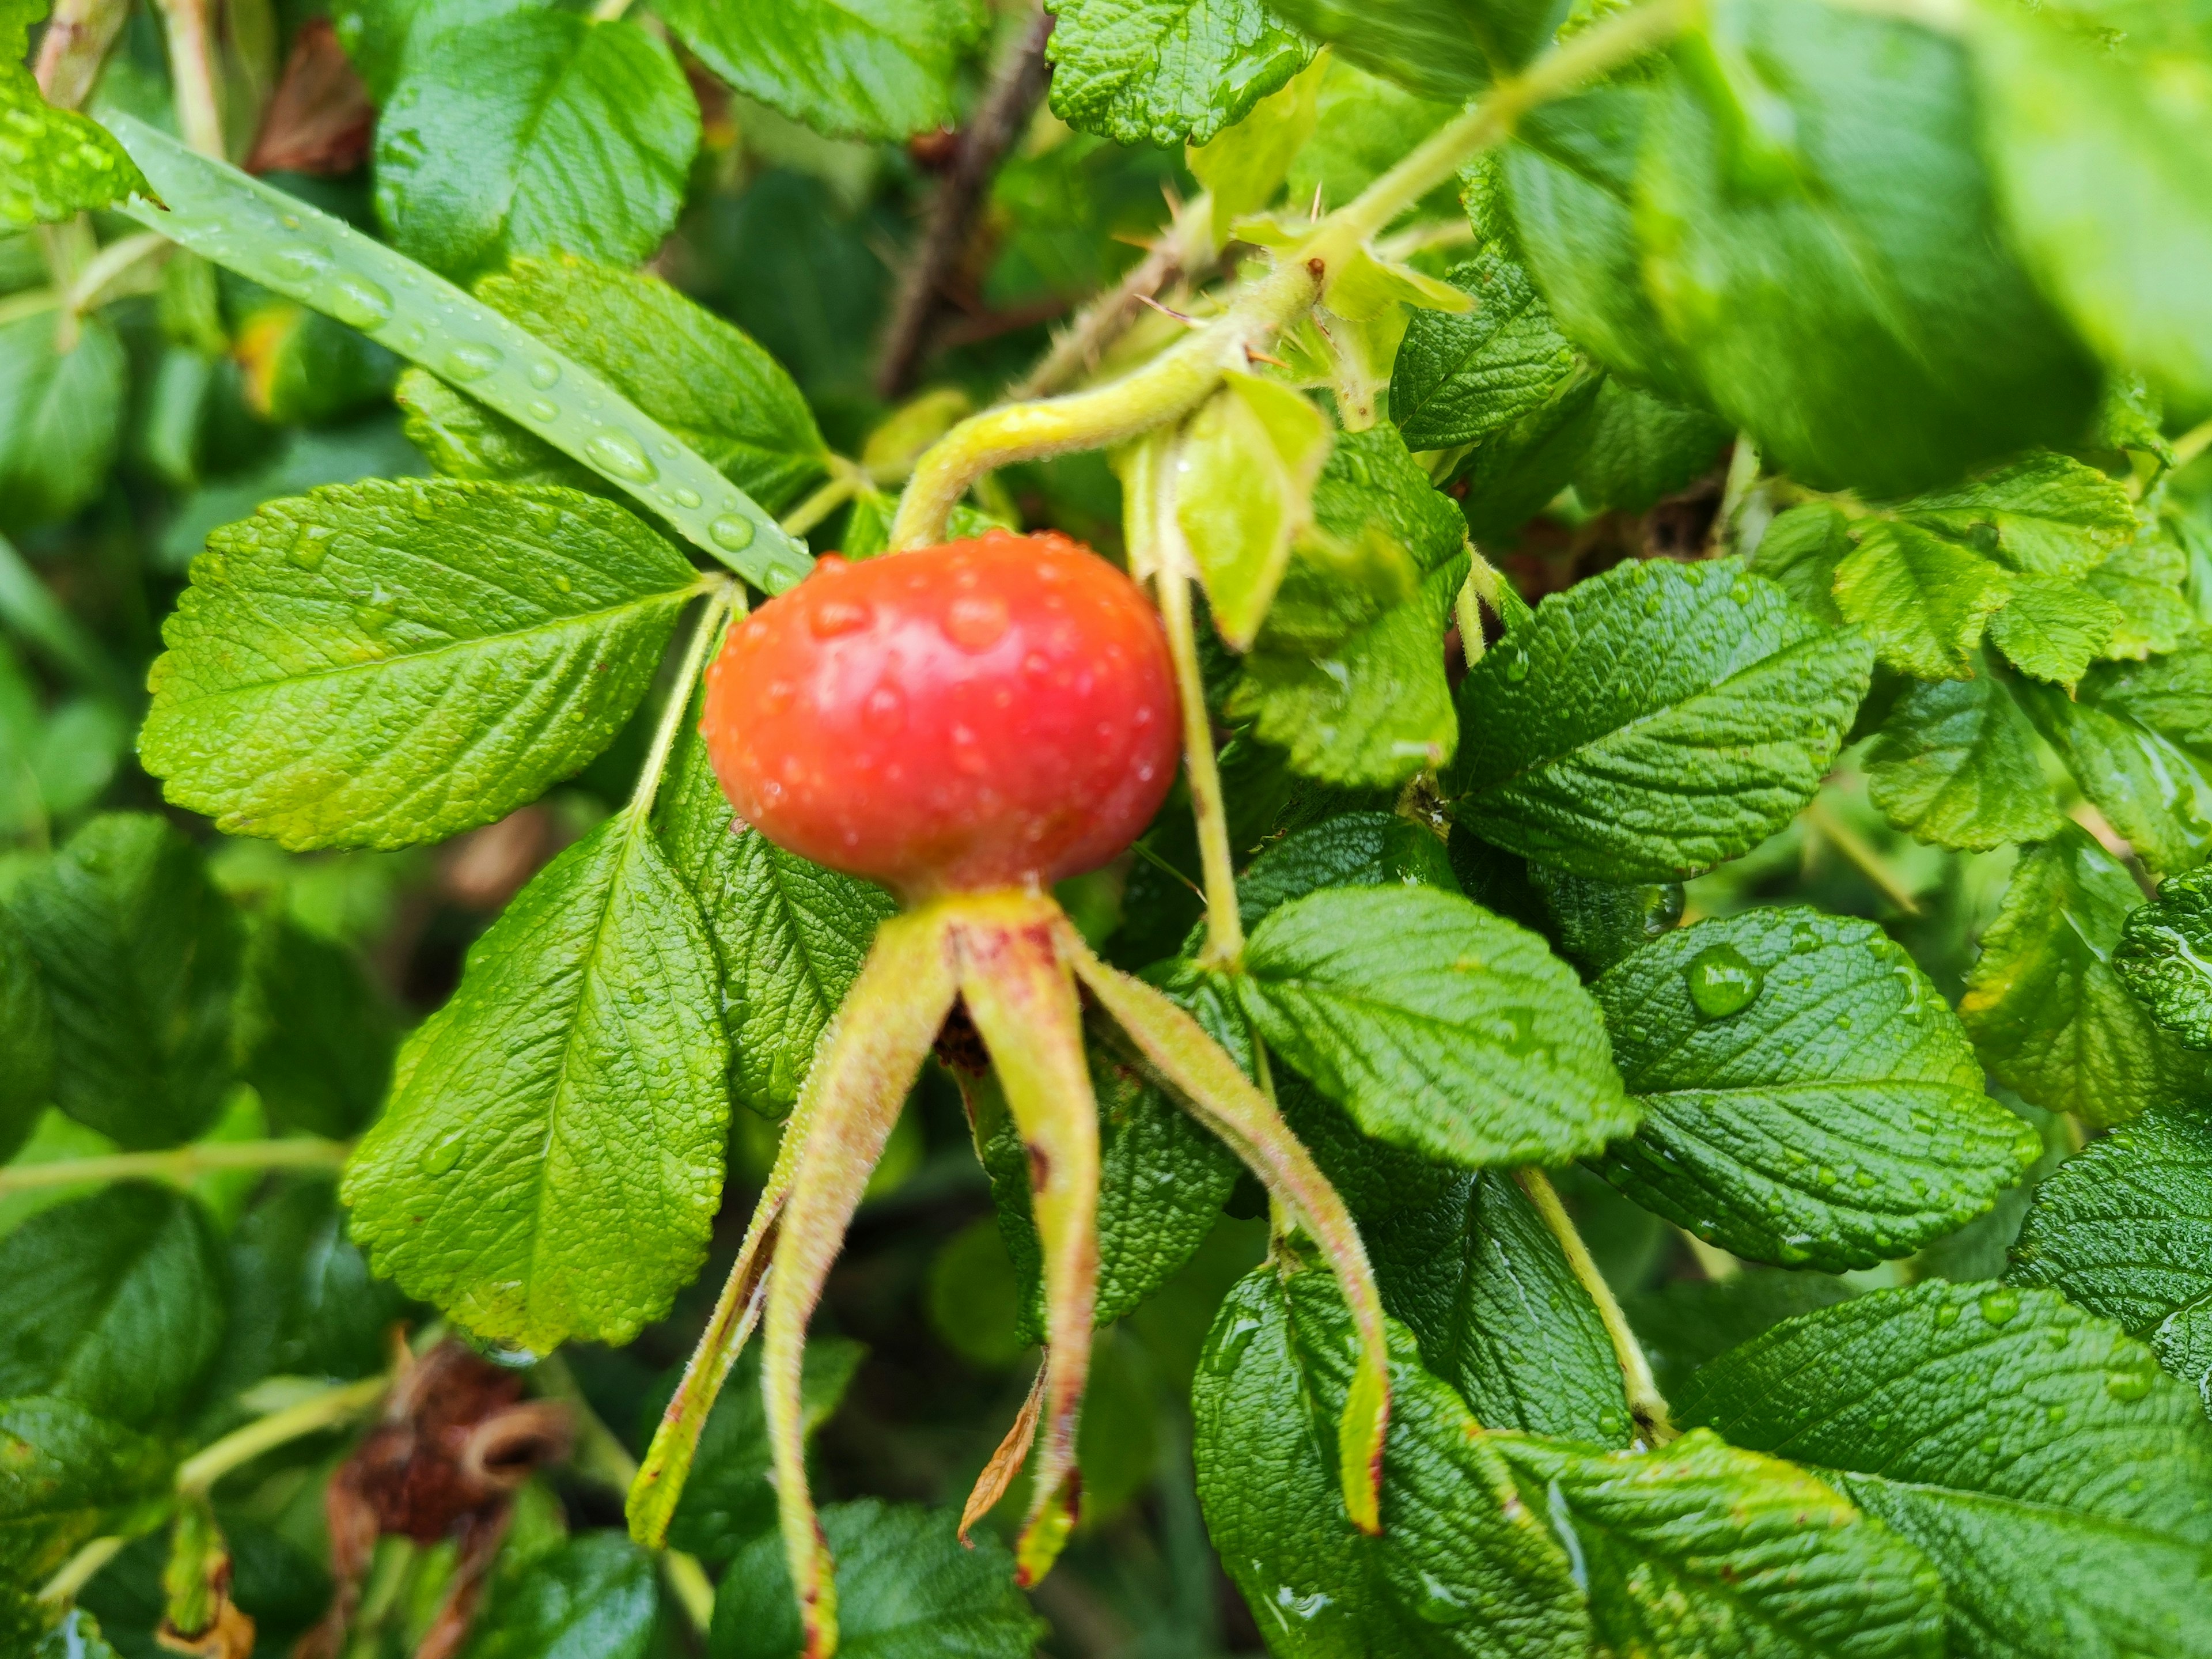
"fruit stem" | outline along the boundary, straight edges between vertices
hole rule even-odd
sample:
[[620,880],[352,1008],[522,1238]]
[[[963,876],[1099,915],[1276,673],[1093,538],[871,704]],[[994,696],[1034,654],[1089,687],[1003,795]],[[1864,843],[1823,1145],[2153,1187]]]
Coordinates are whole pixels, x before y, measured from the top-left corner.
[[1577,1279],[1594,1303],[1613,1346],[1623,1377],[1626,1404],[1646,1443],[1656,1447],[1671,1442],[1679,1434],[1671,1424],[1668,1405],[1658,1389],[1644,1352],[1614,1295],[1546,1174],[1534,1166],[1515,1170],[1515,1177],[1560,1246]]
[[0,1167],[0,1195],[50,1187],[142,1178],[165,1180],[181,1184],[204,1174],[222,1170],[289,1169],[335,1170],[343,1165],[352,1143],[300,1137],[277,1139],[201,1143],[165,1151],[126,1153]]
[[208,1494],[218,1480],[270,1450],[299,1438],[336,1427],[376,1406],[394,1381],[390,1372],[331,1388],[258,1419],[212,1443],[177,1468],[175,1490],[185,1498]]
[[1231,370],[1245,370],[1274,336],[1322,299],[1328,279],[1344,260],[1433,189],[1450,180],[1469,157],[1506,139],[1522,114],[1656,46],[1684,25],[1698,0],[1645,0],[1645,3],[1613,15],[1547,52],[1520,76],[1498,82],[1474,108],[1438,130],[1350,203],[1322,220],[1300,246],[1279,258],[1267,274],[1245,285],[1224,313],[1133,373],[1103,387],[1054,398],[1006,404],[962,421],[921,457],[901,502],[888,544],[896,551],[940,541],[950,511],[978,477],[1001,465],[1111,445],[1180,417],[1205,400]]
[[1156,583],[1157,599],[1170,649],[1182,719],[1187,775],[1204,878],[1208,933],[1199,961],[1206,967],[1231,969],[1240,961],[1244,943],[1228,834],[1225,797],[1219,774],[1196,644],[1186,561],[1180,556],[1170,559]]
[[725,578],[715,583],[688,646],[627,808],[641,823],[652,805],[677,737],[690,711],[693,690],[710,652],[720,641],[726,617],[742,605],[742,596],[735,581]]
[[208,0],[155,0],[164,21],[169,51],[178,122],[188,144],[202,154],[220,161],[225,159],[219,87],[213,65],[208,25]]

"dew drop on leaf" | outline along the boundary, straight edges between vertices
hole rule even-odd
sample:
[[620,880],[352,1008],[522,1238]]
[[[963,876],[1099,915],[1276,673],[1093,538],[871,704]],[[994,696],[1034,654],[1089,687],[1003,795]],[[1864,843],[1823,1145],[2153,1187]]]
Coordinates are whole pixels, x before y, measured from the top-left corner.
[[686,486],[678,485],[673,490],[673,498],[679,506],[686,509],[696,509],[702,503],[702,498],[696,492]]
[[487,343],[467,343],[454,346],[447,351],[444,359],[444,371],[449,378],[464,382],[479,380],[496,369],[504,358],[499,347]]
[[1960,1310],[1956,1304],[1946,1304],[1936,1309],[1933,1320],[1938,1328],[1948,1328],[1956,1323],[1960,1316]]
[[709,536],[718,545],[732,551],[741,550],[751,544],[756,534],[755,526],[750,520],[734,514],[726,514],[715,518],[708,526]]
[[1449,1626],[1465,1623],[1471,1616],[1473,1609],[1453,1590],[1431,1576],[1425,1573],[1422,1577],[1423,1593],[1414,1609],[1421,1620],[1432,1626]]
[[610,428],[593,435],[585,445],[586,458],[595,465],[612,476],[629,483],[643,484],[656,479],[659,471],[635,438],[627,433]]
[[394,307],[391,295],[382,286],[365,277],[349,273],[338,275],[316,297],[336,319],[358,330],[373,330],[390,321]]
[[529,364],[526,375],[532,385],[542,390],[550,388],[558,382],[561,374],[560,365],[551,361],[541,360]]
[[550,422],[558,419],[560,413],[559,406],[548,398],[539,398],[530,400],[526,406],[526,411],[532,418],[541,422]]
[[1234,1372],[1261,1328],[1260,1321],[1249,1319],[1240,1319],[1218,1332],[1204,1355],[1205,1368],[1213,1376],[1228,1376]]
[[1764,973],[1732,945],[1720,943],[1698,952],[1685,971],[1690,996],[1701,1014],[1709,1018],[1726,1018],[1740,1012],[1756,1000],[1764,982]]
[[2017,1292],[2008,1288],[2000,1288],[1984,1294],[1979,1299],[1978,1305],[1983,1316],[1990,1324],[2002,1327],[2016,1316],[2020,1309],[2020,1298]]
[[422,1173],[434,1176],[447,1173],[459,1164],[465,1146],[465,1131],[456,1128],[425,1144],[417,1156],[417,1166]]

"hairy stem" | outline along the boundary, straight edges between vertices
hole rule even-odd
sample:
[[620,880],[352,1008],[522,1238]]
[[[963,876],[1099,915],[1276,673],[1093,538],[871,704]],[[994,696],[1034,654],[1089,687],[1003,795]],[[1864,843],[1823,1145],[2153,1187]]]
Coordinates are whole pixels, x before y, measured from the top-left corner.
[[1159,574],[1155,595],[1169,640],[1183,721],[1186,769],[1205,884],[1208,934],[1200,961],[1208,967],[1231,968],[1240,960],[1244,943],[1227,827],[1225,794],[1221,781],[1197,652],[1188,578],[1182,559],[1172,559]]
[[1211,194],[1203,193],[1174,210],[1171,223],[1143,258],[1114,287],[1088,303],[1026,377],[1010,390],[1012,398],[1026,401],[1050,395],[1095,367],[1102,355],[1143,312],[1146,303],[1182,279],[1206,273],[1220,260],[1221,246],[1212,233],[1213,210]]
[[1676,1437],[1666,1401],[1659,1391],[1643,1349],[1618,1302],[1549,1180],[1540,1170],[1529,1165],[1515,1170],[1515,1177],[1564,1251],[1572,1272],[1598,1310],[1623,1376],[1626,1404],[1649,1444],[1663,1444]]
[[166,1151],[117,1154],[46,1163],[14,1164],[0,1169],[0,1194],[72,1184],[135,1179],[162,1180],[181,1184],[208,1173],[226,1170],[292,1169],[337,1170],[351,1151],[351,1143],[302,1137],[251,1141],[198,1143]]
[[58,0],[41,39],[35,73],[42,96],[55,107],[73,110],[82,106],[131,13],[129,0]]
[[184,1496],[204,1495],[224,1476],[271,1449],[307,1436],[335,1428],[373,1408],[391,1388],[392,1376],[380,1374],[354,1382],[341,1384],[246,1425],[214,1442],[179,1466],[175,1477],[175,1489]]
[[1551,51],[1518,77],[1499,82],[1475,108],[1438,130],[1345,207],[1324,218],[1300,246],[1280,258],[1269,273],[1246,286],[1224,313],[1132,374],[1103,387],[1058,398],[1006,404],[963,421],[922,456],[902,500],[890,540],[894,550],[926,545],[939,538],[951,507],[978,477],[1005,465],[1109,446],[1180,417],[1210,396],[1227,372],[1241,369],[1323,295],[1328,278],[1349,256],[1430,191],[1451,179],[1468,158],[1504,140],[1526,111],[1644,52],[1679,28],[1693,0],[1650,0],[1614,15]]

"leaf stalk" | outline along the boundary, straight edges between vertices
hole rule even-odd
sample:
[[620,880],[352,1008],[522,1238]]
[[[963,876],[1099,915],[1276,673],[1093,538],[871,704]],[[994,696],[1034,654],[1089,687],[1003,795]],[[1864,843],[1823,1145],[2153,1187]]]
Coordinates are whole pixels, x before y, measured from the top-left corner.
[[182,1184],[205,1174],[227,1170],[337,1170],[352,1150],[352,1143],[301,1137],[249,1141],[198,1143],[166,1151],[114,1154],[91,1158],[0,1167],[0,1195],[58,1186],[134,1179],[155,1179]]
[[1644,1350],[1619,1303],[1550,1181],[1541,1170],[1529,1166],[1514,1170],[1515,1177],[1560,1246],[1575,1276],[1595,1304],[1613,1346],[1623,1377],[1626,1404],[1648,1444],[1662,1445],[1676,1438],[1679,1431],[1671,1424],[1668,1404],[1657,1386]]

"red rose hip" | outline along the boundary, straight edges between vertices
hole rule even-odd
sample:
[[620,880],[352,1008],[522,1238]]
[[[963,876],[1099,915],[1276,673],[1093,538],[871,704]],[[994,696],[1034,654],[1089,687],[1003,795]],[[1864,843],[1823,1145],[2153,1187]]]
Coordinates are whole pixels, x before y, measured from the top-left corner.
[[733,630],[709,673],[702,732],[718,777],[738,814],[778,845],[829,867],[884,883],[910,902],[945,892],[1049,883],[1106,863],[1144,830],[1171,786],[1180,746],[1171,659],[1157,614],[1134,582],[1063,535],[994,533],[857,563],[827,556],[803,584],[767,603]]

